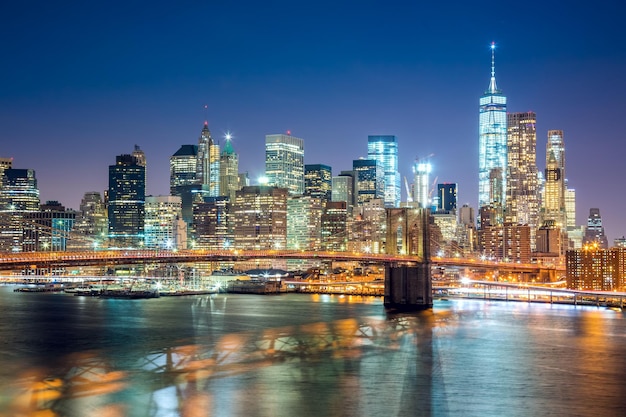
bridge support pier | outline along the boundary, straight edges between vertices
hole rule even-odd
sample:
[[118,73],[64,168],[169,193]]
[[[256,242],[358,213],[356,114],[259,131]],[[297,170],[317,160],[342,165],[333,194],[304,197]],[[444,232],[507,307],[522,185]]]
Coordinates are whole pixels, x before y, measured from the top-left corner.
[[433,304],[432,286],[429,263],[421,263],[416,266],[387,266],[385,273],[385,281],[384,304],[386,309],[394,311],[418,311],[432,308]]

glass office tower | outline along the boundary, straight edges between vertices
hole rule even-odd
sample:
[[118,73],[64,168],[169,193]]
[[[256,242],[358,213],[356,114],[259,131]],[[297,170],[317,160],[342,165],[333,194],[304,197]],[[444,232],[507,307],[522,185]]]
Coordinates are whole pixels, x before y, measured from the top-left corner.
[[507,125],[506,98],[497,87],[495,76],[495,64],[494,55],[495,45],[493,42],[491,46],[492,56],[491,77],[488,89],[480,99],[479,132],[479,208],[491,205],[501,211],[505,202],[507,155]]
[[370,135],[368,138],[368,159],[376,160],[380,162],[383,168],[384,174],[384,199],[385,207],[399,207],[401,198],[400,175],[398,171],[398,146],[396,136],[390,135]]

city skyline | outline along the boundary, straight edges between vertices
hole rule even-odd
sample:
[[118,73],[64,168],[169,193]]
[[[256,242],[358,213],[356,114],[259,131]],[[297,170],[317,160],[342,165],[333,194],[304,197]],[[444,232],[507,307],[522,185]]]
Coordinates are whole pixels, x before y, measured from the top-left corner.
[[[459,7],[404,5],[393,10],[368,2],[357,8],[319,3],[306,9],[288,3],[274,2],[268,10],[251,3],[244,13],[228,5],[202,5],[192,2],[176,7],[158,2],[148,9],[134,2],[119,10],[84,4],[68,13],[41,2],[36,11],[18,4],[2,5],[2,35],[11,41],[0,48],[13,64],[0,68],[0,123],[1,157],[14,157],[14,168],[36,170],[42,202],[54,199],[76,210],[84,193],[107,189],[107,167],[117,154],[131,153],[136,143],[146,152],[148,195],[169,194],[169,159],[182,145],[195,144],[206,118],[213,137],[223,146],[225,132],[233,131],[232,147],[239,155],[240,171],[248,171],[253,181],[264,173],[264,135],[291,132],[305,141],[305,164],[330,164],[334,175],[351,168],[353,160],[366,156],[368,135],[395,135],[398,139],[400,175],[411,180],[410,168],[414,160],[434,153],[432,179],[458,184],[459,203],[478,208],[478,100],[490,83],[490,42],[496,41],[498,86],[508,98],[508,112],[534,111],[537,116],[537,158],[539,171],[543,171],[548,130],[564,130],[568,185],[577,191],[577,225],[584,225],[590,208],[599,207],[610,242],[626,233],[626,220],[620,215],[626,188],[619,183],[621,134],[617,124],[626,90],[626,83],[619,77],[626,67],[617,17],[622,6],[608,2],[608,7],[589,10],[575,4],[562,11],[556,2],[541,3],[521,26],[510,9],[495,10],[491,28],[479,27],[485,11],[462,3]],[[209,16],[213,30],[205,34],[200,20]],[[286,38],[284,28],[295,33]]]

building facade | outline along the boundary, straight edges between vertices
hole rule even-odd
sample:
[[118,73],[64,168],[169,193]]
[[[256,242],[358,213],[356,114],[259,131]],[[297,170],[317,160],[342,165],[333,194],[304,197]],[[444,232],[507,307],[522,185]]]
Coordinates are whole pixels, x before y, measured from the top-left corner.
[[604,249],[608,249],[608,240],[604,230],[601,217],[599,208],[591,208],[589,214],[587,224],[585,231],[583,240],[583,244],[586,245],[590,244],[597,243],[600,248]]
[[324,202],[319,198],[306,195],[307,196],[290,196],[287,200],[287,249],[298,250],[317,251],[321,249],[321,221]]
[[182,218],[187,224],[191,224],[192,218],[192,205],[195,194],[199,192],[202,188],[197,176],[198,160],[198,145],[182,145],[170,158],[170,195],[181,197],[182,213]]
[[287,134],[274,134],[270,135],[266,135],[265,144],[265,175],[268,181],[268,185],[287,189],[290,195],[302,195],[304,192],[304,140]]
[[220,194],[229,198],[232,203],[235,200],[236,192],[240,187],[239,182],[239,161],[238,156],[235,152],[232,145],[232,139],[230,135],[226,135],[225,142],[220,158]]
[[145,200],[144,244],[145,248],[156,248],[170,250],[187,248],[187,240],[186,225],[182,219],[182,204],[180,196],[147,196]]
[[139,164],[138,160],[130,154],[116,156],[116,164],[109,167],[108,209],[108,231],[109,245],[115,247],[141,247],[144,242],[145,195],[145,166]]
[[372,159],[359,159],[353,161],[354,183],[356,194],[355,199],[355,203],[358,204],[374,199],[384,199],[384,174],[382,166],[379,161]]
[[304,194],[316,198],[318,198],[324,202],[332,201],[332,169],[330,166],[321,164],[307,164],[305,167],[304,181],[305,179],[305,189]]
[[536,160],[536,116],[534,112],[525,112],[521,113],[508,113],[507,118],[507,159],[506,200],[505,221],[513,224],[529,225],[533,231],[538,227],[539,217],[539,199],[538,180]]
[[209,130],[207,121],[205,121],[198,140],[197,153],[197,162],[196,173],[198,184],[200,184],[203,193],[208,196],[215,197],[220,195],[219,184],[220,186],[220,152],[219,145],[213,139]]
[[194,202],[193,209],[192,237],[187,246],[193,249],[220,250],[232,248],[234,243],[233,228],[233,223],[231,220],[231,211],[232,203],[228,197],[223,196],[221,197],[206,197],[199,201]]
[[452,213],[457,213],[457,183],[445,183],[443,184],[438,184],[437,189],[438,190],[437,211],[442,211]]
[[251,249],[259,250],[268,249],[285,249],[287,237],[287,189],[283,188],[267,186],[247,186],[236,192],[236,199],[232,209],[232,216],[235,248],[244,250]]
[[22,251],[23,238],[23,226],[26,221],[26,216],[30,213],[38,212],[40,207],[39,191],[36,178],[35,171],[31,169],[19,169],[9,168],[4,170],[2,178],[2,186],[0,189],[0,252],[4,251],[9,252],[18,252]]

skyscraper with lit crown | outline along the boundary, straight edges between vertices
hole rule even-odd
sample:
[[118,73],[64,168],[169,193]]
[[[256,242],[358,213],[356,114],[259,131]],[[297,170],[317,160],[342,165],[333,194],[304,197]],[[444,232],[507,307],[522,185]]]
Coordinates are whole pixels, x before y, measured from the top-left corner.
[[198,182],[202,187],[202,191],[210,196],[219,196],[220,192],[219,188],[220,182],[220,156],[219,145],[216,144],[211,136],[207,121],[205,121],[199,140],[197,150],[197,164],[196,173]]
[[565,163],[564,138],[563,131],[559,130],[549,130],[546,151],[546,163],[545,178],[542,209],[542,220],[554,220],[556,224],[561,230],[565,231],[567,226],[565,196]]
[[235,201],[235,192],[240,189],[239,182],[239,177],[238,173],[239,165],[238,155],[235,152],[232,145],[232,136],[228,133],[225,138],[225,142],[224,147],[220,156],[220,195],[229,197],[231,203]]
[[495,43],[491,43],[492,58],[491,63],[491,76],[488,88],[480,99],[479,134],[479,208],[493,206],[497,211],[502,211],[505,202],[506,182],[507,150],[507,127],[506,96],[497,88],[495,74]]

